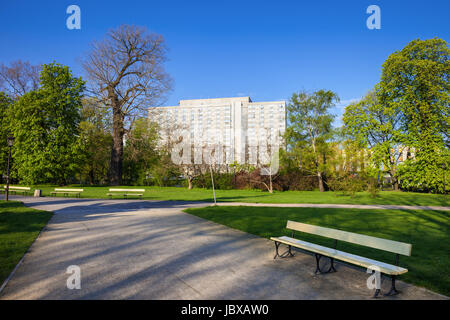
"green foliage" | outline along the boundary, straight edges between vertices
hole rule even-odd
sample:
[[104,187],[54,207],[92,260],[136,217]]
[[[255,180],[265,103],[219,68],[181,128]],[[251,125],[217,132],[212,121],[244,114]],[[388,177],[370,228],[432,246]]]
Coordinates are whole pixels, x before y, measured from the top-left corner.
[[370,195],[372,198],[376,198],[379,194],[380,190],[377,180],[373,177],[369,177],[368,179],[368,183],[367,190]]
[[84,90],[84,82],[79,78],[73,77],[68,67],[54,63],[43,65],[40,77],[40,87],[38,91],[31,91],[22,96],[10,109],[9,117],[10,121],[10,129],[16,139],[13,150],[14,167],[17,171],[18,178],[26,184],[33,184],[45,182],[52,182],[60,184],[67,183],[79,171],[82,158],[79,124],[81,120],[80,112],[82,95]]
[[444,193],[444,185],[445,187],[445,192],[448,192],[450,188],[450,154],[448,149],[441,150],[437,149],[431,150],[427,148],[429,152],[428,156],[419,154],[415,159],[411,159],[399,168],[399,174],[401,178],[401,185],[404,190],[413,191]]
[[[404,188],[426,191],[443,192],[443,179],[439,172],[443,163],[448,163],[447,156],[448,152],[450,85],[449,79],[450,69],[450,51],[446,41],[436,38],[428,40],[414,40],[403,49],[390,55],[384,64],[380,83],[365,97],[359,102],[348,106],[343,117],[346,133],[364,147],[370,148],[371,156],[371,163],[375,170],[380,168],[391,176],[395,187],[400,179]],[[403,150],[408,151],[411,156],[401,165],[399,159]]]
[[380,87],[376,86],[374,90],[365,96],[360,102],[351,104],[346,107],[343,117],[344,127],[344,131],[350,138],[358,143],[361,147],[370,149],[370,164],[374,172],[380,169],[389,174],[396,184],[398,180],[398,154],[395,153],[401,145],[404,145],[406,138],[400,121],[402,116],[400,110],[396,107],[380,101],[379,97],[380,91]]
[[2,180],[1,178],[2,174],[6,175],[7,167],[8,154],[7,137],[9,136],[8,121],[7,117],[8,111],[12,103],[12,99],[8,97],[4,92],[0,92],[0,181]]
[[[213,176],[215,189],[224,190],[228,190],[233,189],[233,185],[234,173],[223,173],[213,172]],[[206,172],[199,175],[193,180],[193,186],[200,188],[212,189],[212,185],[211,176],[210,172]]]
[[331,177],[330,177],[328,182],[330,189],[334,191],[336,195],[342,195],[354,197],[357,192],[361,192],[367,189],[367,178],[364,174],[360,174],[345,172],[340,174],[335,174]]
[[306,92],[294,93],[291,98],[287,108],[289,119],[289,126],[286,131],[285,136],[287,143],[288,151],[303,170],[308,171],[317,176],[319,181],[319,187],[321,191],[325,190],[324,182],[327,169],[327,160],[330,156],[332,151],[328,142],[333,138],[332,122],[334,117],[328,110],[339,100],[337,94],[331,91],[320,90],[310,94]]
[[450,88],[449,76],[450,72],[450,50],[445,40],[435,38],[423,41],[419,39],[412,41],[403,49],[390,55],[384,64],[380,83],[381,89],[381,98],[391,107],[398,110],[402,109],[403,117],[403,125],[408,133],[408,143],[415,148],[420,148],[428,143],[437,144],[444,138],[448,139]]
[[123,170],[124,180],[127,184],[148,185],[149,183],[151,168],[158,162],[158,154],[156,150],[157,136],[158,138],[156,127],[145,118],[136,121],[133,127],[126,136],[126,141],[124,149],[124,161]]
[[415,157],[407,161],[401,169],[401,178],[406,181],[402,184],[409,188],[414,188],[436,192],[443,192],[442,164],[448,164],[449,119],[450,89],[450,50],[447,42],[441,39],[436,38],[427,40],[413,40],[403,49],[390,55],[384,64],[380,85],[380,97],[390,107],[401,111],[402,128],[407,134],[404,143],[415,150]]
[[80,134],[82,142],[84,159],[81,171],[82,177],[82,181],[87,181],[91,184],[103,184],[107,183],[107,176],[110,162],[112,141],[111,126],[109,119],[108,109],[98,103],[93,99],[83,99],[82,120],[80,123]]
[[356,192],[367,191],[371,194],[372,197],[376,197],[378,192],[377,187],[377,181],[375,178],[379,172],[368,162],[367,155],[367,149],[362,148],[359,142],[352,140],[345,140],[334,147],[339,149],[335,151],[335,156],[330,162],[334,168],[330,172],[328,183],[330,189],[334,191],[336,195],[340,194],[354,197]]

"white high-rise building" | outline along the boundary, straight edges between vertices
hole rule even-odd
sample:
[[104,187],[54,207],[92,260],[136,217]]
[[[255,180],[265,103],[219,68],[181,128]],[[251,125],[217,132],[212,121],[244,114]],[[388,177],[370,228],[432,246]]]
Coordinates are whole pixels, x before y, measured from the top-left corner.
[[178,106],[154,107],[149,107],[149,119],[159,124],[161,137],[163,142],[170,138],[174,138],[173,135],[176,129],[180,129],[190,132],[190,142],[195,146],[200,146],[206,143],[220,145],[225,148],[224,162],[230,164],[234,162],[256,164],[257,160],[248,155],[250,149],[266,143],[282,145],[281,135],[286,131],[286,101],[260,102],[252,102],[250,97],[236,97],[232,98],[181,100]]

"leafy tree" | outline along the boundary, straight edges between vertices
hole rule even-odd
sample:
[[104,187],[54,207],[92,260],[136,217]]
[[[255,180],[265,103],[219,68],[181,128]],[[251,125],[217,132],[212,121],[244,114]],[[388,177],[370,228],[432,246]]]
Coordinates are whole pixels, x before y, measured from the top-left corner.
[[0,91],[0,181],[1,183],[4,175],[6,175],[7,167],[8,153],[7,138],[9,135],[8,121],[7,117],[8,111],[13,101],[4,93]]
[[84,165],[82,169],[82,173],[86,180],[91,184],[102,184],[107,183],[107,178],[111,153],[112,142],[111,125],[109,118],[108,109],[99,104],[93,99],[88,98],[83,100],[82,119],[80,123],[80,133],[82,142],[84,159]]
[[9,114],[10,120],[10,129],[15,136],[14,159],[17,173],[21,180],[29,184],[48,182],[55,182],[63,185],[79,171],[80,161],[80,148],[81,150],[79,131],[81,100],[84,89],[84,82],[79,78],[73,77],[68,67],[55,63],[43,65],[40,77],[40,89],[36,91],[31,91],[23,95],[13,106]]
[[379,92],[379,86],[376,86],[375,90],[370,92],[359,102],[353,103],[346,107],[343,117],[344,131],[353,140],[359,143],[361,147],[370,149],[370,160],[374,173],[379,169],[381,169],[390,176],[395,190],[398,190],[399,185],[398,164],[402,152],[397,152],[405,147],[406,139],[402,125],[402,114],[397,105],[391,105],[384,103],[378,98]]
[[450,50],[447,42],[441,39],[436,38],[427,40],[413,40],[405,48],[390,55],[384,64],[380,84],[380,98],[388,109],[401,110],[401,119],[403,128],[407,134],[404,143],[415,150],[415,157],[407,161],[401,172],[403,179],[407,180],[410,187],[414,186],[419,188],[442,192],[443,184],[441,170],[442,164],[448,164],[449,130],[450,114],[449,110],[450,98]]
[[137,119],[134,124],[133,129],[127,134],[124,152],[124,177],[126,178],[126,182],[130,184],[135,183],[140,185],[144,184],[148,177],[152,166],[154,165],[158,159],[158,154],[156,150],[157,136],[157,129],[147,118]]
[[286,131],[285,138],[286,136],[289,153],[294,153],[303,170],[309,171],[317,177],[320,191],[323,192],[326,188],[325,176],[327,168],[327,156],[329,156],[331,151],[328,144],[333,135],[332,123],[334,116],[328,111],[335,103],[339,101],[337,94],[329,90],[319,90],[310,94],[306,92],[294,93],[289,101],[288,108],[289,126]]

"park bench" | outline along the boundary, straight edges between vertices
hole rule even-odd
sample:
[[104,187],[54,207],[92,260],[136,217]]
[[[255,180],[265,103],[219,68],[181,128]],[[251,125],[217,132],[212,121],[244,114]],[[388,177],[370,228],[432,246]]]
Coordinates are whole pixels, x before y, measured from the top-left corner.
[[[399,292],[395,286],[395,282],[396,276],[406,273],[408,270],[399,266],[398,265],[400,254],[407,256],[411,255],[412,244],[404,243],[380,238],[354,233],[328,228],[291,221],[287,221],[286,229],[292,230],[291,237],[284,236],[280,237],[270,237],[275,243],[276,254],[273,258],[292,256],[291,246],[314,253],[316,260],[316,268],[315,273],[321,273],[336,272],[334,265],[334,260],[337,260],[367,268],[374,272],[378,271],[391,277],[391,289],[385,296],[398,294]],[[338,250],[337,245],[338,240],[363,246],[369,247],[394,253],[396,254],[395,265],[389,264]],[[295,237],[295,231],[302,232],[328,238],[334,239],[334,243],[332,248],[296,239]],[[320,260],[324,256],[330,258],[330,265],[328,270],[321,270],[320,264]],[[281,243],[288,246],[288,250],[280,255],[278,250]],[[381,290],[377,286],[374,296],[376,298],[379,294]]]
[[106,194],[112,199],[112,196],[119,195],[125,197],[123,198],[127,198],[129,196],[139,196],[141,200],[143,195],[143,194],[145,191],[145,189],[119,189],[111,188],[113,189],[109,189],[109,193]]
[[84,190],[84,189],[65,188],[55,188],[54,191],[51,192],[51,195],[63,194],[63,196],[68,196],[72,194],[77,197],[80,198],[81,194]]
[[[10,186],[9,186],[9,193],[13,194],[22,193],[23,195],[27,195],[25,194],[29,193],[31,194],[31,188],[29,187]],[[2,192],[6,192],[7,186],[5,185],[3,190],[2,191]]]

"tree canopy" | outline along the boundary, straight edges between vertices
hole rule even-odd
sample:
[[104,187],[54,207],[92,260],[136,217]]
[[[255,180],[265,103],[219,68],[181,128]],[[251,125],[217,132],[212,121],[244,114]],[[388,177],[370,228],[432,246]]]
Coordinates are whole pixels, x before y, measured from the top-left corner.
[[[450,68],[450,52],[447,42],[441,39],[436,38],[425,40],[412,40],[405,48],[390,55],[382,66],[382,73],[380,83],[376,85],[374,90],[358,103],[349,105],[346,109],[344,116],[344,123],[346,131],[364,145],[369,147],[372,153],[371,162],[376,165],[383,164],[384,170],[390,174],[396,184],[400,178],[403,187],[426,191],[443,191],[443,181],[442,166],[449,166],[449,120],[450,84],[449,80]],[[410,155],[400,166],[398,161],[403,149]]]
[[86,57],[83,66],[91,85],[90,91],[105,105],[111,108],[113,119],[113,144],[110,169],[110,184],[120,184],[122,180],[122,171],[124,151],[124,136],[136,119],[146,113],[149,106],[160,103],[170,89],[172,84],[171,77],[164,71],[164,63],[166,59],[167,48],[161,35],[149,32],[145,27],[122,25],[117,28],[109,31],[106,37],[103,41],[93,43],[91,51]]
[[337,94],[329,90],[320,90],[310,93],[304,92],[294,93],[291,98],[287,107],[289,120],[289,126],[286,131],[287,144],[290,151],[296,155],[303,168],[317,176],[320,190],[325,192],[324,178],[326,163],[326,156],[328,146],[326,142],[333,136],[332,124],[334,117],[330,112],[330,108],[340,99]]
[[81,145],[79,131],[81,100],[84,89],[84,82],[79,78],[73,77],[68,67],[55,63],[43,65],[40,77],[40,88],[36,91],[31,91],[23,95],[10,109],[9,115],[10,123],[9,129],[15,137],[14,156],[14,161],[18,176],[26,183],[33,184],[52,181],[61,184],[66,183],[68,179],[73,177],[78,169]]

